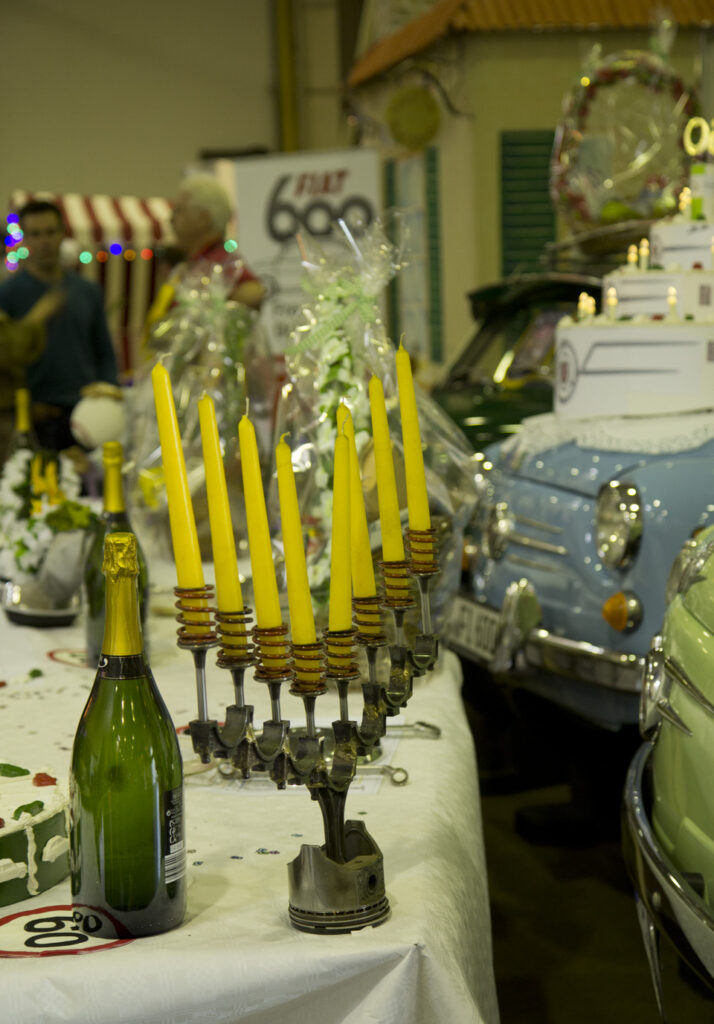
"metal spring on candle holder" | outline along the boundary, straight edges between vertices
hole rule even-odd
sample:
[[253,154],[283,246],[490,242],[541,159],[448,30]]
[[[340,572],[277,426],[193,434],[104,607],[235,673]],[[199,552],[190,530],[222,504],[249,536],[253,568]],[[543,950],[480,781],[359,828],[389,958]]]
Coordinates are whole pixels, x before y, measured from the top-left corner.
[[293,662],[294,679],[290,689],[291,693],[298,696],[313,695],[318,696],[328,691],[325,681],[325,646],[320,640],[313,643],[301,644],[292,643],[291,647]]
[[384,583],[384,606],[391,608],[405,608],[413,606],[415,602],[410,592],[409,586],[410,582],[410,562],[406,561],[379,562],[382,571]]
[[326,628],[323,632],[327,654],[327,675],[333,678],[342,679],[350,679],[355,678],[360,674],[355,658],[355,652],[354,647],[357,630],[352,628],[347,630],[333,631]]
[[257,649],[256,667],[254,677],[257,680],[269,683],[273,681],[282,680],[292,677],[293,669],[287,624],[282,622],[279,626],[266,628],[257,626],[253,627],[252,633]]
[[387,643],[386,634],[382,631],[381,614],[381,607],[382,599],[380,594],[374,596],[353,598],[353,618],[357,631],[356,640],[358,644],[381,646]]
[[212,584],[201,587],[186,588],[176,586],[173,591],[177,599],[175,606],[180,612],[176,619],[180,626],[177,632],[177,645],[182,648],[198,648],[214,646],[218,639],[210,616],[215,610],[209,602],[213,601],[214,591]]
[[251,634],[249,626],[252,615],[252,609],[244,608],[243,610],[231,612],[215,611],[215,617],[220,647],[216,662],[219,667],[228,669],[248,666],[255,662],[255,647],[247,641]]
[[411,573],[416,576],[433,574],[439,572],[438,562],[435,557],[436,529],[422,530],[415,530],[411,528],[406,529],[407,549],[410,559],[410,565]]

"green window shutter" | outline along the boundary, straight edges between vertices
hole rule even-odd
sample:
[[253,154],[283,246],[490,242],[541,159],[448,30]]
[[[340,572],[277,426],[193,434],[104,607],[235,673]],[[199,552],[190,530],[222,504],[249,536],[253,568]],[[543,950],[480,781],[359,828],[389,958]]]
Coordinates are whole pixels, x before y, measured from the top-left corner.
[[501,133],[501,218],[502,274],[505,278],[516,271],[534,271],[543,268],[540,259],[547,244],[555,240],[555,213],[549,193],[550,164],[554,133],[547,131],[510,131]]

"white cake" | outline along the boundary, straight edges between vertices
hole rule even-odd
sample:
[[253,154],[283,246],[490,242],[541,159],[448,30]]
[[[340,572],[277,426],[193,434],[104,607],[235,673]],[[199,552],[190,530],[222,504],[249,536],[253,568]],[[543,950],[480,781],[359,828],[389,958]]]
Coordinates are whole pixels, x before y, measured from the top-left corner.
[[68,803],[66,795],[53,777],[44,772],[33,772],[20,766],[0,764],[0,906],[6,906],[42,892],[58,883],[69,874]]
[[554,389],[554,409],[557,415],[565,417],[652,415],[700,410],[714,407],[714,322],[700,323],[685,321],[670,322],[641,317],[626,321],[599,316],[590,323],[575,322],[568,316],[559,322],[556,333],[556,377]]
[[642,314],[650,316],[665,315],[669,312],[668,296],[671,288],[675,288],[677,300],[676,309],[681,320],[690,317],[697,321],[709,321],[714,319],[714,270],[690,270],[670,271],[657,269],[643,270],[624,268],[608,273],[603,279],[603,300],[607,296],[609,288],[615,287],[618,302],[617,318]]
[[683,216],[678,216],[672,219],[655,222],[650,229],[650,262],[666,270],[675,269],[690,270],[696,265],[705,270],[714,269],[712,254],[712,243],[714,235],[714,224],[706,221],[690,220]]
[[603,280],[603,312],[596,316],[580,311],[578,319],[563,317],[556,327],[554,411],[563,418],[634,415],[641,416],[688,412],[714,408],[714,270],[642,270],[628,266],[607,275]]

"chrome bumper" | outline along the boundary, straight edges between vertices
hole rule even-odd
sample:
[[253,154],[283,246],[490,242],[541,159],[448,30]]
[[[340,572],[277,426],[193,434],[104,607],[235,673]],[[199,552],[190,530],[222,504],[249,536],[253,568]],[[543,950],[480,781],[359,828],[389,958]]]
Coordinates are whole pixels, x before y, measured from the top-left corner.
[[559,676],[629,694],[640,694],[646,658],[631,654],[624,654],[582,641],[556,636],[540,626],[542,619],[540,605],[533,585],[525,578],[507,587],[501,611],[501,628],[491,667],[494,673],[529,673]]
[[596,685],[634,694],[640,694],[646,658],[636,655],[619,653],[588,643],[555,636],[545,629],[533,629],[527,636],[523,648],[523,657],[527,667],[552,674],[565,676]]
[[714,914],[687,879],[668,859],[657,842],[649,818],[650,800],[647,768],[653,745],[646,742],[640,747],[629,768],[624,791],[622,842],[625,861],[636,890],[638,916],[660,1013],[664,1017],[659,951],[659,936],[665,935],[675,947],[679,955],[714,992]]
[[456,595],[445,629],[445,641],[461,654],[512,686],[522,687],[604,727],[618,729],[624,724],[637,724],[639,719],[639,698],[644,678],[646,659],[642,656],[614,651],[583,641],[558,636],[541,627],[542,613],[533,585],[525,578],[508,585],[500,610],[490,607],[465,594]]

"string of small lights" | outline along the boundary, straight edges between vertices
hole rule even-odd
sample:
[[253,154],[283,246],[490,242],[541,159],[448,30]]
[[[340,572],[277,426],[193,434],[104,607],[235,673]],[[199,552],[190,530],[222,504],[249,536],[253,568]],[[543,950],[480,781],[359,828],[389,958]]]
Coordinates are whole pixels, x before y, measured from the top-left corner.
[[[77,257],[81,264],[88,265],[95,260],[99,263],[105,263],[112,257],[121,256],[126,262],[131,262],[138,258],[147,261],[157,258],[157,251],[147,246],[138,251],[129,245],[118,241],[114,241],[108,244],[103,241],[96,250],[82,249]],[[6,216],[6,234],[4,239],[5,253],[5,265],[8,272],[13,273],[18,269],[22,261],[29,256],[29,249],[22,244],[24,236],[17,214],[11,213]],[[225,250],[230,253],[235,252],[239,246],[235,239],[227,239],[224,243]]]

